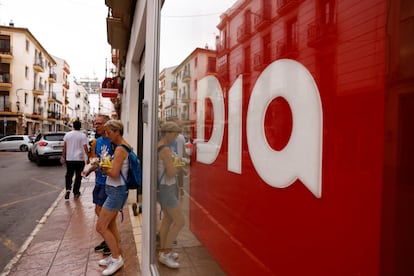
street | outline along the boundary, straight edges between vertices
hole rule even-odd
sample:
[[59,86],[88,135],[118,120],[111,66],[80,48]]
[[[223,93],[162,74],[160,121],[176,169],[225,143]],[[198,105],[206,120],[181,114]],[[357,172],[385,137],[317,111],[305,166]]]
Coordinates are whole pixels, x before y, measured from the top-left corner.
[[0,257],[0,273],[16,254],[35,228],[38,222],[55,201],[64,188],[64,179],[65,169],[57,162],[38,167],[35,163],[29,161],[27,157],[27,152],[0,152]]

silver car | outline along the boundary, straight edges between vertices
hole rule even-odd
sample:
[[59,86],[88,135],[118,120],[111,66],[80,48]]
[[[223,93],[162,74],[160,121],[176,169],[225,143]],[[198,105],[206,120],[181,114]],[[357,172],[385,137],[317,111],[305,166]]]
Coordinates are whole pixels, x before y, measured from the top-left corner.
[[0,139],[0,151],[28,151],[28,150],[31,146],[30,139],[28,135],[10,135],[4,137]]
[[28,160],[35,162],[40,166],[44,161],[49,160],[59,160],[62,155],[63,147],[64,143],[63,138],[66,132],[52,132],[43,134],[41,133],[37,135],[31,148],[28,152]]

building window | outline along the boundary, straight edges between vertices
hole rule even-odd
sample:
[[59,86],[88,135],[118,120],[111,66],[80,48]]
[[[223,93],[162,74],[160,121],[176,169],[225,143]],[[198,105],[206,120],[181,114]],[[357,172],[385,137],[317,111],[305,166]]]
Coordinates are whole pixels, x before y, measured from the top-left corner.
[[198,61],[198,57],[195,57],[194,62],[194,66],[197,67]]
[[214,57],[208,57],[208,59],[207,72],[211,73],[215,72],[216,66],[216,58]]
[[29,45],[29,40],[26,40],[25,48],[28,53],[29,51],[29,47],[30,43]]
[[335,5],[335,1],[331,0],[324,0],[322,3],[322,8],[323,10],[322,15],[323,13],[322,22],[324,24],[333,24],[336,22]]
[[25,78],[28,79],[29,75],[29,67],[27,66],[25,66]]
[[298,24],[297,22],[297,18],[294,18],[294,19],[288,22],[287,23],[287,28],[286,32],[287,38],[287,47],[288,51],[296,49],[298,44],[298,33],[297,28]]
[[8,35],[0,35],[0,52],[5,53],[10,53],[10,36]]
[[5,91],[0,91],[0,111],[10,111],[10,104],[9,97],[9,93]]

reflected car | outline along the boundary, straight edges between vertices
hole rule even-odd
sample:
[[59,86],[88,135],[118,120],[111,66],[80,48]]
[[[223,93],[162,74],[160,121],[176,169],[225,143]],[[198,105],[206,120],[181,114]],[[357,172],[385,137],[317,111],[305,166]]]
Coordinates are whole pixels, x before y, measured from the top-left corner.
[[28,135],[10,135],[4,137],[0,139],[0,151],[28,151],[32,144],[30,143],[30,139]]
[[37,135],[33,143],[33,145],[28,152],[28,159],[33,162],[36,162],[39,166],[48,160],[58,160],[61,158],[64,144],[63,137],[64,139],[65,132],[52,132],[50,133],[41,133]]

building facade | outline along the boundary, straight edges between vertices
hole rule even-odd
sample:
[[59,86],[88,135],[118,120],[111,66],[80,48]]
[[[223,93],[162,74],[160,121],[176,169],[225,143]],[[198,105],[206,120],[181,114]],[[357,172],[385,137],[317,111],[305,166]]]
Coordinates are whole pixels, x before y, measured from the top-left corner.
[[89,104],[89,94],[82,82],[77,82],[70,74],[70,66],[66,60],[49,54],[27,28],[16,28],[11,22],[9,26],[0,26],[0,119],[2,126],[0,136],[15,134],[32,134],[40,132],[63,131],[70,130],[72,120],[79,119],[84,122],[83,128],[90,129],[93,121]]
[[26,28],[16,28],[11,24],[8,26],[0,26],[0,55],[1,59],[0,68],[0,118],[4,127],[2,130],[2,135],[16,134],[32,134],[40,131],[51,130],[55,124],[61,120],[61,104],[53,90],[53,86],[56,81],[56,77],[55,68],[56,62],[52,57]]
[[198,81],[208,75],[216,75],[216,51],[205,48],[196,48],[191,54],[184,59],[184,61],[175,68],[172,73],[174,77],[174,81],[171,87],[174,93],[172,108],[170,120],[179,122],[182,128],[184,136],[188,139],[195,137],[196,127],[197,105],[197,97]]

